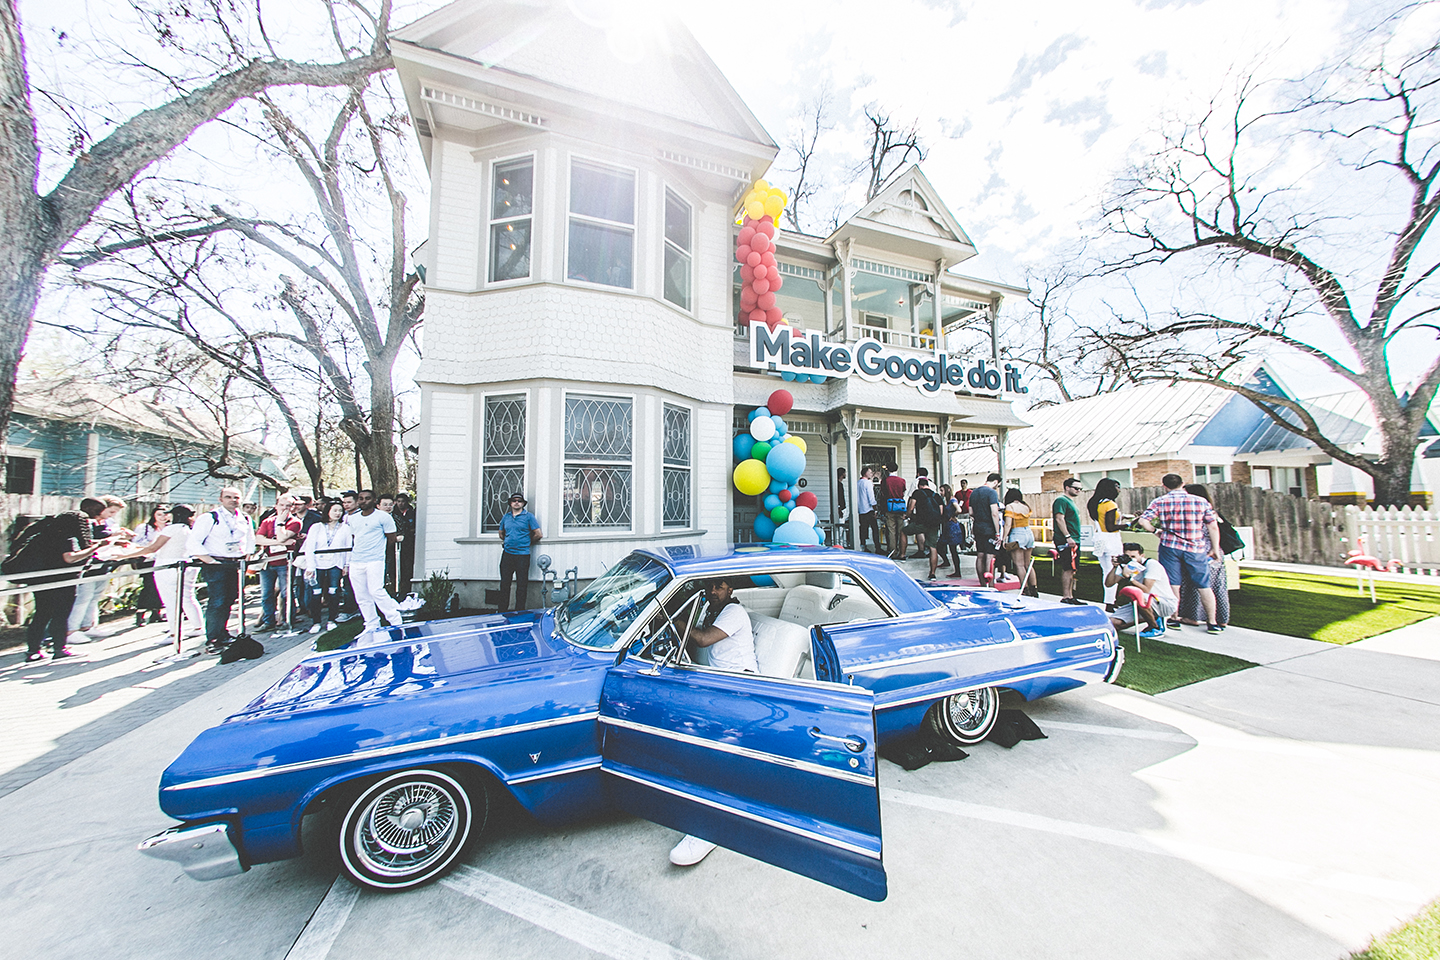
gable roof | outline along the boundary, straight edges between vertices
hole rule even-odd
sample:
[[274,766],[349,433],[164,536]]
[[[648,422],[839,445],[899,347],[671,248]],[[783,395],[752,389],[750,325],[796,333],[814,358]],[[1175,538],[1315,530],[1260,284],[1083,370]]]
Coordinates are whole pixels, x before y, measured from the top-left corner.
[[914,164],[894,177],[881,192],[842,224],[826,241],[831,242],[852,238],[864,246],[892,251],[926,260],[945,259],[949,266],[977,255],[975,246],[918,165]]
[[558,0],[458,0],[392,33],[391,40],[468,61],[504,88],[521,79],[539,82],[533,91],[559,104],[580,102],[587,97],[595,97],[678,120],[776,150],[776,144],[712,60],[685,27],[672,16],[648,14],[638,31],[612,19],[582,14],[586,7]]

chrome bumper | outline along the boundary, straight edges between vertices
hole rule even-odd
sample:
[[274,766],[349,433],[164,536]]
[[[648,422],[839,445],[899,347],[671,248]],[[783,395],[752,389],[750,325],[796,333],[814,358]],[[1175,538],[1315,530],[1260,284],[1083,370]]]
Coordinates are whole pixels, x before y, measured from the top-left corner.
[[185,873],[194,879],[205,881],[236,875],[249,869],[241,863],[239,853],[229,839],[227,823],[210,823],[199,826],[171,828],[148,838],[138,845],[139,852],[155,858],[174,861],[181,865]]

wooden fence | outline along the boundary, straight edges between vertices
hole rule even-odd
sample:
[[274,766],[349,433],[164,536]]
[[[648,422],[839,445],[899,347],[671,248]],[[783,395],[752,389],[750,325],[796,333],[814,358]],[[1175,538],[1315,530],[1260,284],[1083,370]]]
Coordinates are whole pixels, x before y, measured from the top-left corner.
[[1440,513],[1412,507],[1366,508],[1348,505],[1345,509],[1345,520],[1350,542],[1356,548],[1386,564],[1396,560],[1404,572],[1440,577]]

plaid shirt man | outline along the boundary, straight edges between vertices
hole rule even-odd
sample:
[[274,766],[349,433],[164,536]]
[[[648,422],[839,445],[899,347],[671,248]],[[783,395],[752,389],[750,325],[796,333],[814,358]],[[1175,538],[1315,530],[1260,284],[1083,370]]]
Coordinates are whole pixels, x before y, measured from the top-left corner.
[[1210,548],[1208,525],[1218,520],[1210,503],[1181,489],[1174,489],[1152,501],[1140,517],[1159,524],[1161,528],[1159,532],[1161,546],[1189,553],[1208,553]]

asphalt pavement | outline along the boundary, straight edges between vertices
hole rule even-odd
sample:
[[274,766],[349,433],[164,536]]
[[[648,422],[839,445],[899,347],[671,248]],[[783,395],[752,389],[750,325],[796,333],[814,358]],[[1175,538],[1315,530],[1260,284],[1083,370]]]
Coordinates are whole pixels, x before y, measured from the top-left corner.
[[305,857],[210,883],[191,881],[175,865],[136,854],[138,840],[171,824],[155,804],[158,774],[189,740],[264,690],[305,654],[309,638],[270,638],[262,660],[223,667],[210,658],[171,664],[157,628],[133,629],[88,646],[85,663],[24,664],[22,651],[0,655],[0,892],[6,904],[6,955],[51,958],[200,958],[543,957],[849,958],[854,957],[1336,958],[1409,915],[1440,892],[1440,624],[1433,621],[1345,648],[1233,628],[1217,638],[1192,629],[1170,639],[1248,657],[1262,666],[1152,697],[1113,687],[1088,687],[1032,704],[1027,710],[1049,737],[1007,750],[985,742],[965,760],[908,772],[882,762],[880,777],[889,899],[874,904],[722,849],[694,868],[672,868],[665,859],[675,832],[613,812],[561,829],[546,829],[503,808],[453,873],[434,885],[394,895],[358,891],[337,876],[322,830],[312,823]]

